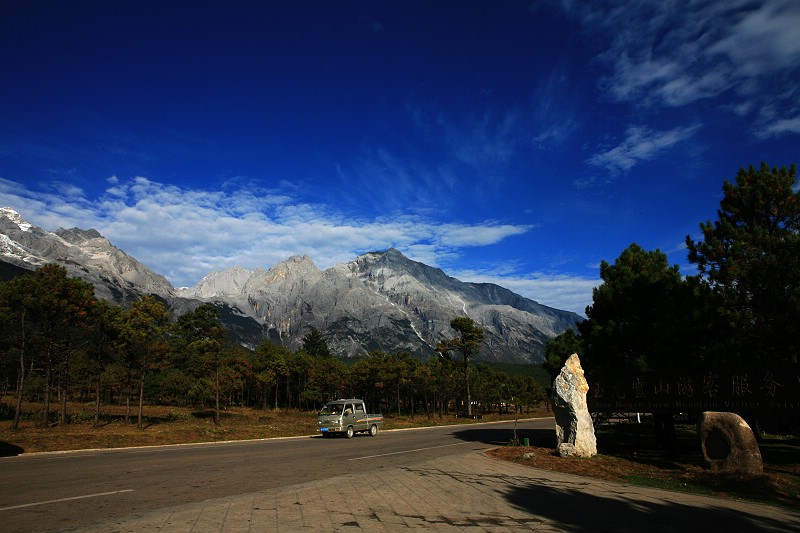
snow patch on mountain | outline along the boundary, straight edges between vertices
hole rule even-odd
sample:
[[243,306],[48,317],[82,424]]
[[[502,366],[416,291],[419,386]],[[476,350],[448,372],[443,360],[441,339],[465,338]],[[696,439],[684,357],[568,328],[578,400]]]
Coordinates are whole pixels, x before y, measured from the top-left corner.
[[13,209],[6,207],[0,207],[0,217],[5,217],[16,224],[20,230],[25,231],[30,231],[32,225],[23,219],[21,215]]

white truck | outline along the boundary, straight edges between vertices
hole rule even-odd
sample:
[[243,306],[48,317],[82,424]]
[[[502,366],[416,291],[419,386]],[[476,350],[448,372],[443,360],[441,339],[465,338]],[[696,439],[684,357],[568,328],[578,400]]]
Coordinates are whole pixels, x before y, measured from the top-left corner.
[[328,437],[343,433],[348,438],[352,438],[356,432],[366,432],[371,436],[375,436],[379,428],[383,427],[383,414],[368,414],[363,400],[357,399],[340,399],[326,403],[318,413],[318,429],[323,437]]

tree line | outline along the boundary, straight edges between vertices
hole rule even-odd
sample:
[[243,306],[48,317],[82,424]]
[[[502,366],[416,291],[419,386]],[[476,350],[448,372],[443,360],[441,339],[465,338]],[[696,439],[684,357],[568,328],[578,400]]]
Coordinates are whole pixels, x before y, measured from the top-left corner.
[[[422,362],[406,352],[388,354],[379,351],[352,362],[332,355],[323,335],[313,327],[304,337],[301,349],[294,351],[266,340],[252,351],[233,343],[214,306],[205,304],[174,319],[162,301],[147,295],[125,308],[94,297],[94,285],[68,275],[64,267],[50,263],[31,273],[0,283],[0,387],[14,404],[0,403],[16,429],[23,415],[36,421],[40,427],[69,422],[68,404],[72,401],[94,404],[94,424],[99,425],[104,404],[125,404],[125,422],[134,420],[142,428],[146,405],[173,405],[213,410],[215,423],[220,424],[220,411],[232,405],[268,409],[289,408],[316,409],[332,398],[362,396],[372,408],[405,415],[443,416],[464,403],[464,375],[471,386],[467,406],[471,415],[472,401],[482,406],[531,405],[544,399],[544,388],[532,377],[513,375],[451,357],[451,350],[460,347],[456,338],[438,357]],[[32,402],[40,407],[34,413],[23,413],[23,406]]]

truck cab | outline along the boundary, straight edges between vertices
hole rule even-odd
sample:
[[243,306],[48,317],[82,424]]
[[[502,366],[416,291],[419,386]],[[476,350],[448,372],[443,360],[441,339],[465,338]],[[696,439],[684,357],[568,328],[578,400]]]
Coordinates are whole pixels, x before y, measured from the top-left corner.
[[321,434],[325,437],[343,433],[348,438],[359,432],[367,432],[371,436],[375,436],[383,423],[383,416],[379,414],[368,414],[363,400],[357,399],[340,399],[326,403],[318,413],[318,428]]

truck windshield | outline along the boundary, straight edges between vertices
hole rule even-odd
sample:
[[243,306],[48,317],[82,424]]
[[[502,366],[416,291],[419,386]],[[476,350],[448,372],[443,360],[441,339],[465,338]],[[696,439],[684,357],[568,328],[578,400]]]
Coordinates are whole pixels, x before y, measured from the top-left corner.
[[327,404],[317,413],[320,415],[338,415],[342,413],[343,408],[343,404]]

